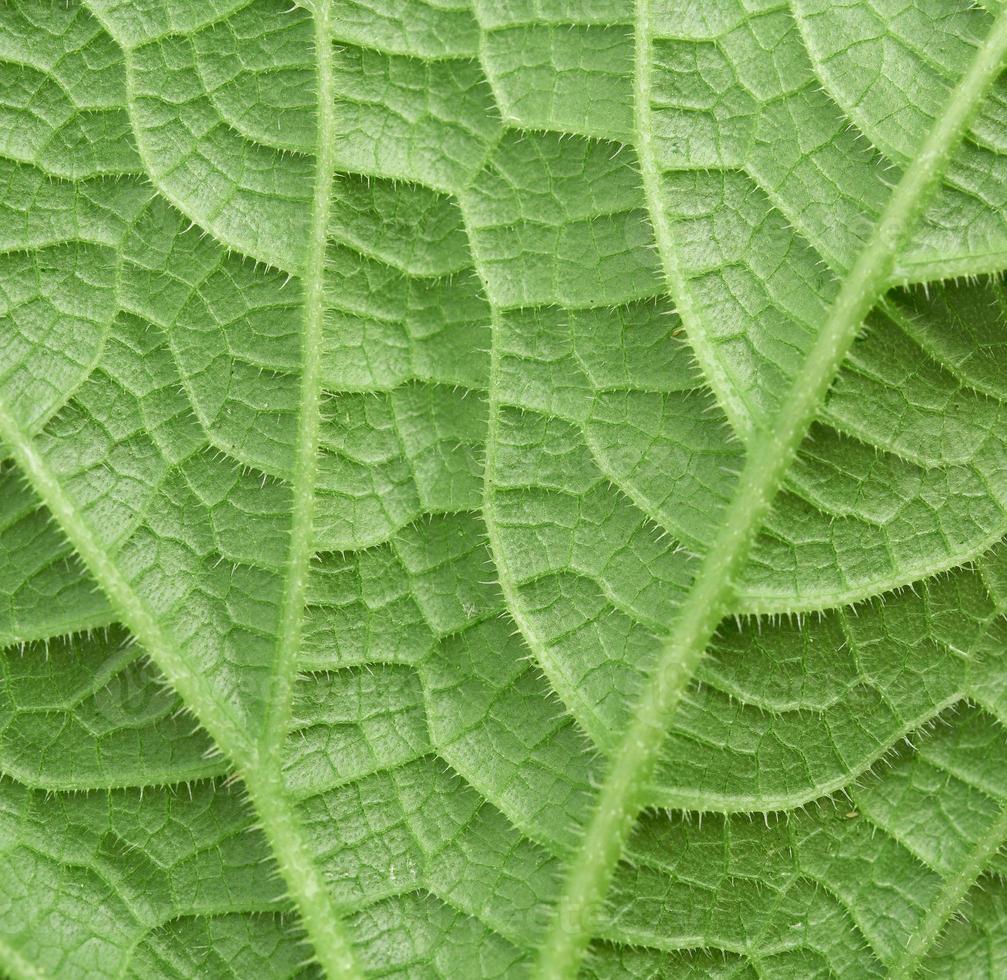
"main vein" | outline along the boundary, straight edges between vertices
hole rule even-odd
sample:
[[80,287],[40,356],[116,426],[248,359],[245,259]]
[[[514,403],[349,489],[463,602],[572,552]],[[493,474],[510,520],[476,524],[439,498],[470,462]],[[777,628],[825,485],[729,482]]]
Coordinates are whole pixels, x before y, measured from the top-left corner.
[[216,697],[189,668],[179,651],[178,644],[172,642],[148,604],[136,591],[114,557],[99,539],[82,513],[44,457],[34,445],[31,438],[4,404],[0,401],[0,439],[9,450],[20,471],[47,507],[125,623],[155,661],[168,681],[192,710],[220,748],[240,767],[251,765],[254,754],[244,734],[240,721],[227,704]]
[[230,708],[217,698],[185,660],[145,599],[137,592],[118,563],[101,542],[53,469],[9,410],[0,401],[0,440],[7,448],[27,480],[47,507],[127,626],[222,751],[226,753],[242,775],[272,849],[301,915],[318,959],[330,976],[352,978],[360,975],[339,914],[304,841],[303,832],[284,793],[280,770],[273,759],[264,758]]
[[331,189],[335,164],[335,105],[330,0],[318,0],[313,6],[316,54],[318,65],[318,91],[316,141],[316,167],[309,241],[304,265],[301,352],[301,384],[292,478],[292,513],[286,576],[281,608],[276,659],[262,733],[263,754],[278,756],[287,731],[301,639],[306,589],[312,555],[320,424],[321,370],[325,308],[324,286]]
[[218,699],[189,666],[151,608],[100,541],[58,477],[15,418],[0,402],[0,438],[9,448],[20,469],[56,519],[128,627],[223,752],[229,756],[243,778],[290,893],[299,910],[316,958],[330,977],[355,978],[361,975],[341,916],[308,847],[294,808],[285,793],[282,777],[282,745],[289,721],[301,634],[305,591],[312,549],[321,387],[321,354],[324,312],[324,273],[335,136],[331,0],[317,0],[311,4],[318,64],[317,165],[309,245],[303,273],[304,303],[301,398],[295,449],[289,567],[281,607],[276,663],[260,735],[256,740],[228,705]]
[[[541,948],[534,975],[549,979],[574,977],[592,935],[593,922],[652,781],[668,727],[686,687],[727,609],[736,579],[801,443],[864,319],[887,288],[897,255],[941,178],[973,112],[1000,71],[1007,46],[1007,10],[1001,10],[983,44],[891,196],[869,241],[841,285],[815,342],[772,422],[751,432],[744,466],[716,539],[703,560],[693,584],[677,614],[656,663],[632,712],[632,719],[613,756],[579,846],[569,866],[550,932]],[[642,173],[670,285],[676,293],[678,269],[670,257],[671,232],[661,206],[660,172],[653,154],[650,112],[651,0],[636,0],[635,94],[637,139]]]
[[980,838],[969,859],[961,869],[950,876],[929,906],[919,928],[909,939],[904,950],[890,965],[888,974],[889,980],[907,980],[916,975],[925,956],[933,946],[969,891],[1007,840],[1007,805]]
[[179,646],[162,627],[154,610],[135,589],[111,553],[102,544],[52,468],[10,411],[0,402],[0,437],[30,484],[44,502],[129,629],[220,748],[241,772],[260,818],[260,822],[299,909],[318,958],[331,977],[355,977],[359,975],[340,918],[310,856],[289,801],[284,796],[279,769],[262,760],[257,746],[248,736],[238,718],[225,703],[219,700],[179,653]]
[[302,636],[305,599],[313,547],[320,424],[326,252],[335,159],[336,132],[331,0],[315,0],[309,6],[313,15],[317,78],[315,169],[310,234],[302,276],[304,293],[301,345],[301,386],[292,480],[292,512],[286,576],[281,606],[275,662],[259,742],[259,766],[245,778],[256,802],[259,814],[292,896],[296,901],[317,958],[329,976],[353,978],[361,975],[348,935],[327,885],[307,846],[296,814],[286,799],[282,775],[283,749],[289,725]]

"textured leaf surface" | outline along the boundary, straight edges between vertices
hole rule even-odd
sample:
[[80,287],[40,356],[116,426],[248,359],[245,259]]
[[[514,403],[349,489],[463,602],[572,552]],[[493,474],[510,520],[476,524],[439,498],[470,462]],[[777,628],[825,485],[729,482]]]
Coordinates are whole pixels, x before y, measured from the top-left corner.
[[[0,513],[0,969],[13,977],[286,977],[349,973],[447,978],[525,975],[542,942],[597,785],[702,558],[716,538],[752,437],[771,420],[891,193],[989,32],[994,13],[961,1],[503,0],[128,0],[10,0],[0,6]],[[1007,298],[993,274],[1007,267],[1007,88],[995,83],[816,418],[734,590],[733,609],[674,717],[647,804],[598,921],[586,977],[1001,976],[1007,969],[1007,905],[1004,897],[1007,554]]]

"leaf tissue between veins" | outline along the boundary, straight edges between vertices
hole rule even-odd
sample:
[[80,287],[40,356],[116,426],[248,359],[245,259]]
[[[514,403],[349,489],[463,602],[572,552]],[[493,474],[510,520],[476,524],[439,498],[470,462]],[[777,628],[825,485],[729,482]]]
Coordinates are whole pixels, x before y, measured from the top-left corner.
[[14,980],[326,978],[950,978],[1007,977],[1007,293],[1007,8],[996,0],[4,0],[0,13],[0,975]]

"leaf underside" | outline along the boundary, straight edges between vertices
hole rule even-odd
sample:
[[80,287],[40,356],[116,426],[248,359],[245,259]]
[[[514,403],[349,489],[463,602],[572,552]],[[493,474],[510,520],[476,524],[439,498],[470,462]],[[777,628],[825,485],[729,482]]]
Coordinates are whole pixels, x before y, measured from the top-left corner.
[[[729,501],[752,434],[771,419],[890,194],[987,34],[995,11],[954,0],[312,0],[7,0],[0,8],[0,967],[10,977],[307,977],[336,972],[324,927],[346,936],[363,974],[450,978],[524,976],[541,941],[607,758]],[[582,969],[590,977],[996,977],[1006,974],[1007,708],[1007,294],[995,275],[1007,266],[1007,81],[995,84],[822,407],[735,589],[732,611],[673,718],[660,767]],[[636,64],[642,23],[650,59]]]

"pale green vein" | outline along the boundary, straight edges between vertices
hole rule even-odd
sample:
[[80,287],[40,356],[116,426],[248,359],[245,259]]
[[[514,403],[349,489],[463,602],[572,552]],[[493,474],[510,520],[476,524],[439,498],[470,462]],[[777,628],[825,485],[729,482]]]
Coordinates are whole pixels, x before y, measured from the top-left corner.
[[[671,628],[669,638],[632,713],[632,720],[613,757],[577,852],[569,867],[553,921],[534,971],[538,978],[574,977],[591,937],[594,917],[607,892],[613,873],[644,801],[644,792],[652,779],[671,718],[727,607],[736,578],[803,438],[865,318],[885,290],[900,249],[942,175],[970,117],[999,72],[1007,49],[1007,10],[998,16],[987,38],[894,191],[867,245],[846,277],[810,352],[771,424],[753,430],[739,482],[720,529]],[[650,118],[651,0],[636,0],[635,98],[639,156],[655,225],[669,238],[658,243],[667,254],[671,231],[660,203],[660,174],[653,155]],[[678,273],[672,262],[669,279]]]
[[[738,397],[736,387],[729,377],[704,331],[693,327],[701,319],[695,310],[692,294],[678,260],[671,227],[661,199],[660,175],[654,155],[650,111],[650,75],[641,78],[638,69],[635,77],[636,147],[647,208],[668,291],[675,304],[691,349],[701,370],[738,437],[746,441],[750,434],[750,408]],[[637,29],[636,38],[636,59],[638,68],[641,40]],[[648,37],[646,44],[648,59],[651,42]],[[639,24],[640,4],[638,0],[637,19]]]
[[916,975],[924,958],[938,940],[943,930],[981,874],[986,871],[995,855],[1007,839],[1007,808],[1004,808],[977,843],[969,860],[959,871],[949,877],[935,899],[928,908],[921,925],[909,939],[904,950],[891,965],[889,973],[890,980],[907,980]]
[[316,166],[310,236],[303,271],[304,294],[301,345],[301,388],[292,483],[292,514],[286,579],[281,609],[276,660],[262,733],[263,755],[278,757],[286,734],[302,633],[305,597],[312,554],[320,423],[321,374],[325,309],[324,284],[332,178],[335,168],[336,126],[330,0],[319,0],[314,10],[318,89],[316,143]]
[[230,757],[245,781],[263,829],[299,909],[317,957],[331,977],[359,977],[349,940],[322,876],[313,861],[284,790],[279,768],[260,761],[258,747],[228,705],[218,700],[182,657],[178,646],[163,628],[155,615],[102,544],[41,453],[7,409],[0,402],[0,437],[27,480],[47,507],[131,632],[223,752]]
[[298,905],[318,959],[331,977],[355,977],[360,975],[351,944],[328,887],[305,843],[295,812],[285,800],[282,765],[302,636],[305,598],[312,554],[320,419],[321,373],[324,321],[324,281],[332,180],[335,167],[336,130],[332,40],[331,0],[318,0],[312,7],[317,65],[316,167],[310,233],[303,274],[304,296],[301,347],[301,388],[292,485],[292,516],[286,578],[281,609],[276,656],[260,739],[259,767],[245,777],[289,888]]
[[45,504],[104,592],[117,608],[122,619],[157,664],[168,681],[193,711],[218,745],[242,768],[253,763],[253,751],[244,733],[244,726],[228,704],[216,698],[186,663],[177,644],[165,632],[153,611],[133,587],[124,572],[103,545],[42,454],[5,405],[0,401],[0,438],[6,445],[25,478]]
[[311,234],[303,276],[305,285],[302,389],[295,458],[289,571],[282,606],[277,659],[260,739],[253,738],[228,704],[219,700],[184,660],[177,645],[106,549],[31,439],[6,408],[0,403],[0,434],[26,478],[49,509],[126,624],[223,752],[229,756],[243,777],[292,898],[296,902],[317,959],[329,976],[353,978],[360,974],[347,933],[324,877],[314,862],[291,803],[286,799],[280,757],[289,714],[300,640],[305,589],[311,554],[321,378],[321,351],[324,310],[323,281],[335,134],[330,0],[312,4],[318,60],[318,89],[317,166]]

